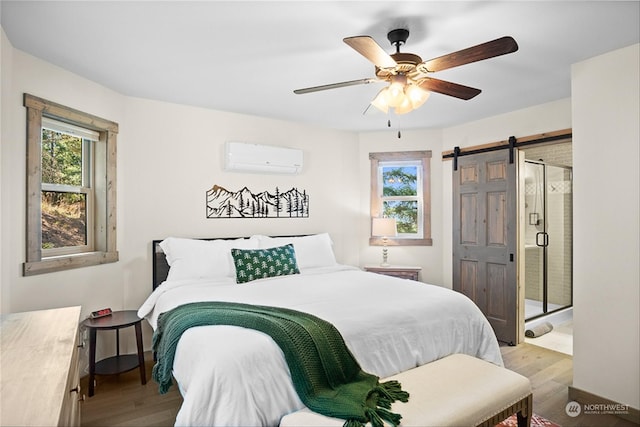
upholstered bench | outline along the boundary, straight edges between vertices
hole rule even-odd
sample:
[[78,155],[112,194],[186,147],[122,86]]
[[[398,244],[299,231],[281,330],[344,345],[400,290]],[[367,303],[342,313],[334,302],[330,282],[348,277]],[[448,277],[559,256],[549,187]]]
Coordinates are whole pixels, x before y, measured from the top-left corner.
[[[512,371],[473,357],[461,354],[454,354],[425,365],[398,374],[382,380],[396,379],[401,382],[403,389],[410,393],[409,403],[395,402],[392,407],[392,411],[402,414],[401,426],[427,427],[432,426],[493,426],[514,414],[518,414],[518,426],[530,426],[532,411],[532,395],[530,381],[525,377]],[[318,414],[306,408],[284,416],[281,420],[280,427],[341,427],[345,421]]]

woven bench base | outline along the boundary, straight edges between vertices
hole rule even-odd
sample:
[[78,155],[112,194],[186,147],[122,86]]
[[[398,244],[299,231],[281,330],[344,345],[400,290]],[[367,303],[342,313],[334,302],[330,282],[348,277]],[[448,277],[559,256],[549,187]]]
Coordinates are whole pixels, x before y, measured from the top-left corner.
[[532,394],[529,395],[516,403],[481,423],[476,427],[493,427],[505,420],[514,414],[517,414],[518,427],[529,427],[531,424],[531,420],[533,415],[532,406]]

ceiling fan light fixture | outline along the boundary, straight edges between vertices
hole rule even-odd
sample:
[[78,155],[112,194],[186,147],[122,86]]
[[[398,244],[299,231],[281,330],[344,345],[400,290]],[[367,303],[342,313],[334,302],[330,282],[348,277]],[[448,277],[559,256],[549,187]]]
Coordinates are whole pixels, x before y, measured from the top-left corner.
[[430,92],[425,90],[414,84],[409,84],[405,90],[405,94],[409,100],[413,109],[416,109],[423,105],[430,96]]
[[404,102],[405,98],[404,92],[401,87],[400,89],[397,88],[392,88],[391,85],[385,93],[386,101],[389,106],[394,108],[400,106]]
[[414,108],[408,96],[405,96],[403,101],[399,106],[395,107],[394,112],[397,114],[404,114],[409,112],[413,110]]
[[384,113],[387,114],[389,109],[389,105],[387,101],[387,94],[388,88],[386,87],[379,91],[376,97],[371,101],[371,105],[372,105]]
[[406,75],[399,74],[391,77],[391,83],[388,87],[386,93],[387,101],[388,105],[395,108],[400,106],[404,101],[406,97],[404,91],[407,81]]

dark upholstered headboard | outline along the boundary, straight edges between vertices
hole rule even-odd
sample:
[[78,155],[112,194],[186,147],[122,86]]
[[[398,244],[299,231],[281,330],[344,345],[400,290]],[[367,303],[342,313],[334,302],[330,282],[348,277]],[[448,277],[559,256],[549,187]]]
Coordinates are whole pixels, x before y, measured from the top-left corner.
[[[152,288],[154,289],[166,280],[170,268],[167,262],[166,257],[160,245],[163,240],[152,240]],[[228,240],[241,238],[239,237],[217,237],[213,238],[198,238],[198,240],[214,240],[219,239]],[[272,236],[275,237],[299,237],[304,235],[288,235],[286,236]]]
[[152,288],[154,289],[166,279],[170,268],[166,259],[166,257],[160,245],[163,240],[152,240]]

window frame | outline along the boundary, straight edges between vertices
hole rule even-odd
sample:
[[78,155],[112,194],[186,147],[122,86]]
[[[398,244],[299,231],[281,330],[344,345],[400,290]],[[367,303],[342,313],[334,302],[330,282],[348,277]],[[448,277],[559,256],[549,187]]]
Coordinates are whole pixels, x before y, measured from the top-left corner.
[[[114,262],[118,262],[116,223],[117,212],[116,197],[116,165],[118,124],[114,122],[95,116],[25,93],[24,102],[27,112],[27,131],[26,228],[26,260],[23,266],[23,275],[28,276]],[[95,157],[95,174],[101,178],[95,180],[95,208],[86,215],[92,215],[94,242],[94,246],[85,252],[51,255],[42,249],[42,210],[41,206],[42,178],[42,121],[44,117],[99,132],[99,140],[93,143],[100,147],[101,157],[94,153],[99,150],[92,150]]]
[[[430,161],[432,154],[430,150],[422,151],[381,152],[373,153],[369,153],[369,157],[371,164],[371,169],[370,182],[371,186],[370,193],[371,200],[370,207],[370,215],[372,218],[382,216],[383,210],[383,200],[379,177],[380,164],[392,164],[396,161],[400,167],[402,162],[420,162],[422,167],[422,179],[421,183],[422,189],[422,236],[416,237],[403,236],[389,237],[386,240],[386,244],[392,246],[432,246],[431,227],[430,171]],[[369,244],[373,246],[380,246],[384,245],[383,238],[370,235]],[[420,231],[420,223],[418,227]]]

